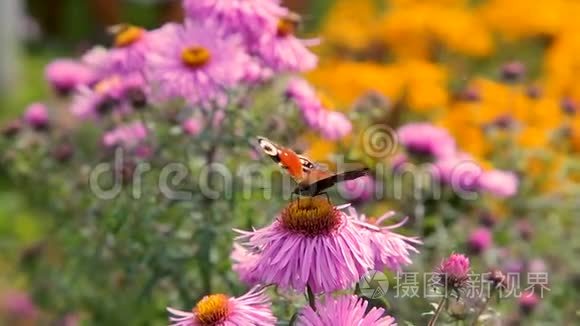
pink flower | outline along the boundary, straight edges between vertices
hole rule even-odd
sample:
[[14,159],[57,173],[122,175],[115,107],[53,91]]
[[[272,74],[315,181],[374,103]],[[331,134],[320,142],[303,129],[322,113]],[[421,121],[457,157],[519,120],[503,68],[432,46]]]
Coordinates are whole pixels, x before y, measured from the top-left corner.
[[246,53],[240,39],[234,35],[225,36],[214,23],[208,22],[202,24],[188,20],[183,25],[177,24],[170,24],[166,25],[156,32],[153,38],[155,45],[147,57],[147,75],[148,79],[158,91],[161,100],[171,100],[177,98],[183,98],[192,105],[207,105],[215,103],[223,106],[227,100],[226,90],[237,87],[239,82],[247,75],[247,65],[251,64],[250,58]]
[[348,118],[341,112],[327,110],[323,105],[314,88],[306,81],[300,78],[292,78],[287,86],[286,95],[290,99],[294,101],[301,112],[304,120],[309,127],[321,133],[324,138],[331,140],[337,140],[346,136],[352,132],[352,124]]
[[150,159],[151,158],[155,155],[155,151],[153,147],[147,144],[143,144],[136,146],[133,151],[134,155],[138,158],[144,160]]
[[115,101],[104,93],[97,92],[86,87],[81,87],[76,92],[71,102],[69,109],[72,115],[82,120],[96,119],[102,114],[110,112],[116,104]]
[[330,292],[347,288],[356,282],[373,267],[373,258],[371,249],[360,228],[353,219],[334,207],[325,198],[315,197],[292,202],[285,208],[271,225],[251,232],[239,231],[242,235],[237,239],[240,244],[256,255],[248,272],[259,282],[265,284],[275,284],[283,289],[303,292],[308,285],[314,293]]
[[302,78],[294,77],[288,82],[286,90],[286,96],[296,102],[300,109],[311,107],[320,107],[321,103],[319,98],[315,90],[306,80]]
[[375,193],[377,187],[377,183],[375,179],[371,176],[368,175],[354,180],[349,180],[338,184],[338,190],[340,195],[345,199],[352,202],[359,203],[363,203],[372,200]]
[[463,153],[459,153],[456,155],[439,160],[434,163],[433,176],[442,183],[452,187],[456,192],[467,191],[472,191],[479,190],[479,180],[484,171],[475,161],[470,155]]
[[243,33],[249,41],[254,38],[263,33],[274,33],[279,19],[288,15],[288,10],[280,6],[279,1],[275,0],[184,0],[183,5],[188,18],[196,21],[205,20],[213,20],[225,27],[228,32],[239,33]]
[[348,118],[342,112],[334,111],[320,111],[323,113],[319,116],[320,120],[320,125],[319,129],[322,136],[329,140],[337,140],[343,138],[348,135],[352,132],[352,124]]
[[194,118],[190,118],[182,122],[181,126],[183,131],[188,135],[192,136],[196,136],[200,134],[203,128],[203,126],[199,119]]
[[49,120],[48,111],[47,107],[42,103],[33,103],[28,106],[24,114],[24,121],[30,126],[35,129],[39,130],[47,128],[49,124]]
[[293,34],[292,22],[290,22],[285,19],[281,19],[278,25],[277,31],[273,33],[266,33],[262,34],[253,50],[262,60],[265,64],[277,72],[303,72],[311,70],[316,67],[318,60],[317,56],[308,49],[308,46],[317,45],[318,40],[310,40],[306,41],[296,38]]
[[314,88],[305,80],[301,78],[292,78],[287,86],[286,92],[286,96],[293,101],[301,112],[304,120],[310,128],[319,129],[324,121],[326,109],[324,108],[320,99]]
[[369,240],[374,257],[374,266],[372,270],[383,271],[387,268],[394,271],[399,271],[404,266],[413,263],[410,257],[412,252],[416,253],[420,252],[412,244],[421,244],[422,242],[416,238],[404,236],[391,231],[401,226],[408,220],[406,219],[399,223],[387,226],[381,226],[382,223],[396,214],[392,211],[386,213],[375,221],[369,221],[365,215],[358,215],[354,208],[349,208],[349,216],[354,217],[355,221],[359,221],[359,224],[362,228],[363,235]]
[[48,64],[45,69],[45,78],[58,93],[64,95],[68,95],[80,85],[88,85],[96,80],[96,76],[94,71],[86,65],[80,62],[70,59],[57,59]]
[[232,269],[239,277],[242,282],[248,285],[256,284],[260,282],[254,277],[252,271],[255,266],[257,259],[258,255],[252,253],[242,246],[234,242],[232,252],[230,257],[232,261]]
[[109,50],[102,46],[94,46],[83,54],[81,58],[81,62],[85,65],[91,68],[92,72],[96,74],[95,79],[101,79],[105,77],[111,73],[108,67],[109,54]]
[[512,61],[503,65],[502,70],[501,68],[502,77],[504,80],[512,82],[515,81],[519,80],[524,75],[526,71],[526,67],[525,66],[522,62],[516,61]]
[[15,290],[10,290],[2,293],[0,301],[0,310],[1,314],[7,315],[18,320],[36,320],[40,313],[38,308],[27,293]]
[[405,149],[412,154],[421,155],[426,155],[432,158],[439,159],[447,158],[452,156],[455,154],[456,148],[455,142],[451,135],[444,129],[433,125],[429,123],[410,123],[399,128],[397,134],[400,142]]
[[152,33],[140,27],[131,25],[121,25],[113,27],[115,33],[114,42],[114,47],[108,50],[100,63],[100,69],[103,74],[124,74],[129,73],[142,72],[144,68],[147,55],[154,45],[151,43]]
[[392,157],[391,162],[391,166],[394,172],[398,173],[403,172],[405,164],[409,163],[409,161],[407,155],[403,153],[397,153]]
[[457,291],[465,287],[469,281],[468,275],[470,268],[470,262],[468,258],[462,254],[453,254],[443,261],[436,271],[436,276],[438,279],[438,285],[445,287],[448,289]]
[[528,315],[532,313],[540,302],[540,298],[533,292],[535,291],[527,291],[523,293],[522,293],[519,299],[520,310],[521,310],[523,314]]
[[242,81],[251,85],[255,85],[260,84],[269,80],[275,75],[272,69],[263,65],[263,64],[254,58],[245,66],[245,73]]
[[484,227],[480,227],[471,233],[468,240],[468,245],[471,250],[476,253],[480,253],[486,250],[491,246],[492,242],[492,233],[488,228]]
[[147,137],[148,133],[146,126],[142,122],[138,121],[120,126],[113,130],[108,132],[103,135],[103,144],[107,147],[112,147],[121,146],[129,148],[134,147]]
[[151,92],[143,77],[140,73],[131,73],[133,74],[115,75],[110,75],[106,78],[102,79],[91,88],[84,86],[78,88],[71,104],[70,109],[73,115],[83,120],[95,119],[112,112],[120,113],[122,115],[126,115],[134,111],[132,109],[140,109],[147,105]]
[[514,196],[517,192],[519,182],[517,176],[513,172],[509,172],[497,170],[492,170],[483,173],[483,174],[479,179],[479,185],[482,190],[490,193],[498,197],[503,198]]
[[247,293],[239,298],[231,297],[221,294],[215,294],[204,297],[191,311],[182,311],[168,307],[167,310],[171,314],[170,321],[170,326],[194,326],[217,325],[231,326],[240,325],[254,325],[267,326],[276,324],[276,318],[272,313],[270,300],[265,294],[263,288],[255,287]]
[[316,312],[312,307],[308,306],[302,309],[297,321],[297,325],[304,326],[349,326],[353,325],[364,326],[385,326],[396,325],[395,319],[389,315],[385,315],[385,309],[373,307],[369,309],[368,302],[363,299],[353,295],[345,295],[337,298],[330,296],[326,296],[324,301],[319,301],[316,305]]
[[546,263],[543,259],[539,258],[534,258],[528,262],[528,268],[527,268],[530,273],[547,273],[548,271],[548,267]]

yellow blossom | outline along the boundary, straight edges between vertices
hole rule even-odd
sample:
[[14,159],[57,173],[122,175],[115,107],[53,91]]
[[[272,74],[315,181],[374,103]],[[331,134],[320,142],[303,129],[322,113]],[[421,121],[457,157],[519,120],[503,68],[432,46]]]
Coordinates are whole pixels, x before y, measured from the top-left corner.
[[502,35],[512,38],[549,35],[554,35],[561,28],[566,11],[566,4],[567,0],[512,0],[508,1],[502,0],[491,0],[486,2],[481,6],[480,11],[481,15],[493,29],[502,33]]
[[413,2],[408,2],[393,5],[385,14],[378,28],[380,37],[399,58],[427,58],[433,55],[437,48],[442,45],[456,52],[474,56],[485,56],[490,54],[493,49],[493,43],[490,35],[486,27],[477,15],[457,1],[452,5],[445,5],[438,3],[442,1]]
[[349,0],[337,0],[334,4],[327,16],[321,31],[321,36],[327,44],[341,48],[360,50],[366,48],[372,43],[374,36],[374,26],[377,15],[377,9],[374,0],[359,0],[355,1]]
[[320,67],[309,74],[309,79],[319,88],[336,100],[339,106],[346,106],[351,104],[358,98],[368,92],[375,91],[387,97],[393,102],[397,102],[404,94],[408,98],[410,110],[425,111],[444,106],[447,102],[447,75],[443,67],[424,61],[413,60],[387,65],[368,62],[338,61]]

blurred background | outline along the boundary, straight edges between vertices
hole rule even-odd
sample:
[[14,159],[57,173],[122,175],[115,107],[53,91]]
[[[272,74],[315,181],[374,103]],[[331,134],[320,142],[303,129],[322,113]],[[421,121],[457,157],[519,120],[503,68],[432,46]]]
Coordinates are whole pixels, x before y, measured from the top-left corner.
[[[445,240],[445,249],[465,248],[470,232],[480,225],[495,225],[493,263],[483,258],[479,266],[486,269],[500,263],[506,269],[549,272],[551,290],[535,325],[576,325],[580,309],[580,216],[578,208],[580,193],[580,85],[577,81],[580,67],[580,1],[568,0],[384,0],[284,0],[283,4],[302,16],[299,35],[320,37],[322,44],[312,50],[320,57],[318,67],[305,75],[333,109],[348,112],[368,105],[389,107],[389,116],[379,118],[393,127],[412,121],[428,121],[445,128],[455,137],[459,147],[483,166],[514,171],[520,178],[518,194],[510,198],[484,199],[478,206],[463,210],[438,208],[431,218],[440,220],[442,215],[470,219],[468,226],[459,223]],[[18,118],[29,103],[51,97],[51,89],[44,79],[44,66],[57,57],[77,57],[95,44],[111,44],[106,27],[125,22],[150,28],[182,19],[181,1],[176,0],[1,0],[0,6],[0,121]],[[24,250],[34,250],[34,245],[51,231],[46,203],[22,191],[18,181],[2,170],[0,174],[0,280],[0,309],[29,312],[35,309],[26,291],[30,280],[19,270]],[[327,159],[341,144],[307,135],[313,159]],[[378,204],[375,212],[391,206]],[[518,308],[506,308],[506,316]]]

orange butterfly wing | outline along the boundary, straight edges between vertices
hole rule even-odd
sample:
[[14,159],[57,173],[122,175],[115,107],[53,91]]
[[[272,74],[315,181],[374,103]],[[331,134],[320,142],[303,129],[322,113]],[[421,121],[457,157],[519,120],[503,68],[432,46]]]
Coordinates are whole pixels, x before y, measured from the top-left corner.
[[304,173],[302,163],[298,155],[293,151],[287,148],[280,148],[279,151],[280,151],[279,156],[281,166],[287,170],[291,177],[295,179],[298,182],[302,182],[304,177]]
[[292,150],[288,148],[283,147],[271,141],[264,137],[258,137],[258,141],[260,146],[264,152],[274,160],[281,167],[286,170],[293,179],[298,183],[299,183],[303,180],[305,175],[302,163],[301,157]]

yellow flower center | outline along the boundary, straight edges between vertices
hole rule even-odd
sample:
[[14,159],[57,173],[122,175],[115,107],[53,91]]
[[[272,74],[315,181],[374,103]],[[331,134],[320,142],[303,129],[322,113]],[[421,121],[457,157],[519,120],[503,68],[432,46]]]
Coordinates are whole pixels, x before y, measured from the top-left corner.
[[115,75],[112,76],[107,78],[100,81],[93,86],[93,89],[96,93],[103,94],[107,92],[114,87],[118,86],[121,84],[121,80],[119,76]]
[[306,198],[301,198],[290,203],[281,213],[280,220],[282,226],[288,230],[308,236],[314,237],[315,236],[328,234],[336,230],[341,223],[340,212],[331,205],[326,198],[316,197],[308,197]]
[[136,26],[128,25],[120,30],[116,35],[114,42],[116,47],[125,47],[135,43],[141,39],[145,31],[141,28]]
[[194,46],[186,48],[182,51],[181,57],[184,64],[192,68],[199,68],[205,65],[211,59],[211,55],[209,51],[203,47],[197,46]]
[[204,325],[211,326],[216,325],[225,321],[230,311],[229,303],[229,299],[226,295],[222,294],[215,294],[204,297],[202,300],[201,299],[193,310],[193,311],[199,324]]
[[278,21],[277,30],[277,36],[280,37],[286,37],[286,36],[294,34],[296,27],[296,21],[287,18],[283,18]]

